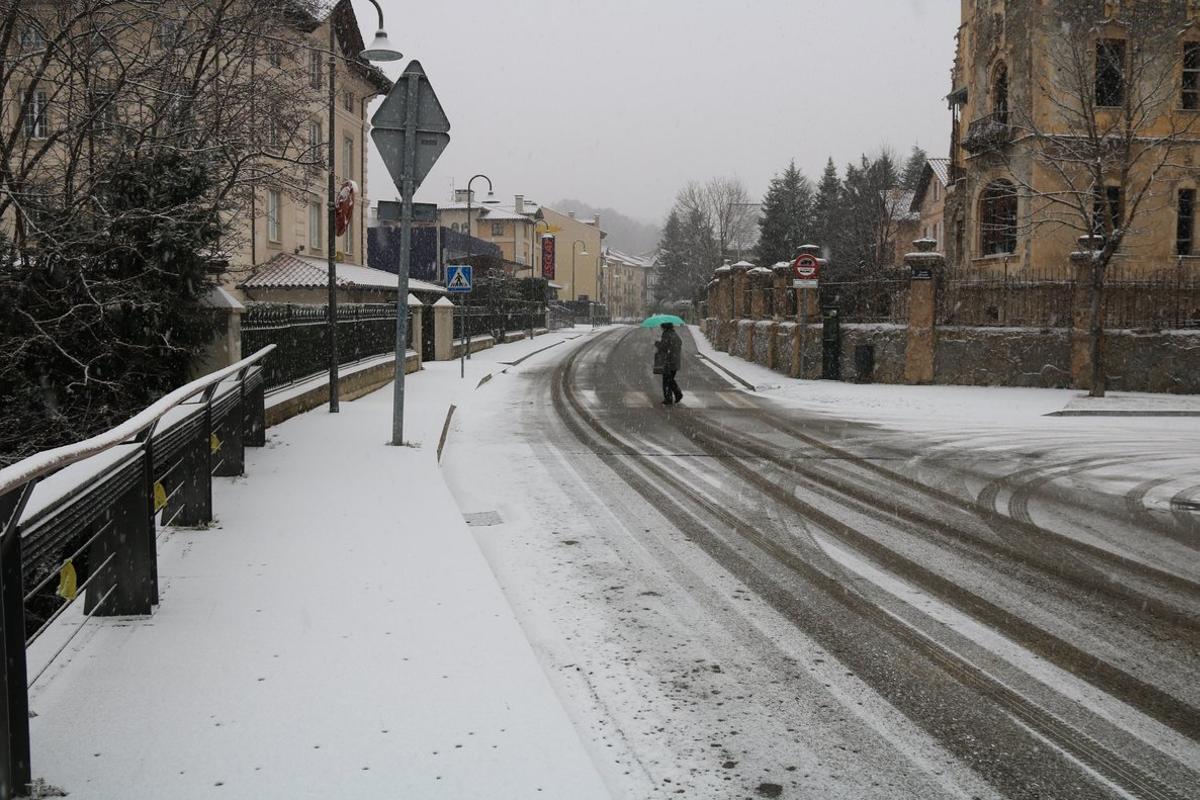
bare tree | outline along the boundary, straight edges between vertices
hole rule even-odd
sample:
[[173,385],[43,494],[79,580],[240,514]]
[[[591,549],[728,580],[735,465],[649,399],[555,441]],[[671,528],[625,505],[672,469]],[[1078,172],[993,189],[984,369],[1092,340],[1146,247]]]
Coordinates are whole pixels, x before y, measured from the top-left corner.
[[147,0],[11,0],[0,4],[0,265],[0,392],[14,399],[0,416],[0,462],[107,427],[184,376],[194,348],[205,340],[199,299],[217,277],[213,254],[237,248],[235,219],[250,207],[255,190],[271,188],[299,196],[323,161],[324,147],[310,135],[309,116],[319,93],[311,56],[301,43],[318,22],[312,6],[288,0],[190,0],[166,3]]
[[[1172,18],[1168,3],[1129,3],[1112,21],[1097,21],[1095,3],[1058,3],[1057,35],[1045,58],[1043,71],[1033,76],[1029,101],[1009,104],[1006,74],[994,100],[991,129],[978,131],[981,136],[997,135],[1013,145],[997,148],[1012,180],[1012,209],[1019,194],[1031,202],[1025,226],[1031,236],[1041,229],[1067,229],[1084,238],[1081,254],[1090,263],[1091,367],[1090,394],[1099,397],[1106,391],[1103,358],[1103,297],[1106,273],[1125,245],[1145,231],[1138,229],[1154,203],[1161,200],[1163,187],[1178,177],[1180,149],[1194,146],[1195,114],[1174,114],[1179,96],[1179,42],[1171,33],[1180,20]],[[1014,212],[995,222],[997,228],[1019,226]],[[1043,99],[1049,107],[1036,114],[1033,97]]]
[[757,204],[751,201],[749,193],[740,179],[735,177],[714,177],[703,183],[691,181],[677,195],[676,208],[682,212],[681,216],[686,217],[693,211],[698,212],[709,226],[721,257],[727,256],[733,246],[747,246],[752,242],[757,222]]

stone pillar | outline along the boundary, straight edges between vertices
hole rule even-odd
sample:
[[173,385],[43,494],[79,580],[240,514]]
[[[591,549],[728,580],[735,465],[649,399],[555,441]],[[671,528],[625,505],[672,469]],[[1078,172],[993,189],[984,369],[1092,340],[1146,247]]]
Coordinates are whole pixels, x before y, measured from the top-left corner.
[[415,295],[409,294],[407,303],[408,307],[408,312],[411,322],[412,336],[411,341],[407,343],[408,348],[416,352],[417,370],[421,368],[423,357],[423,317],[424,305]]
[[714,275],[719,284],[716,293],[716,304],[713,315],[718,319],[714,346],[719,350],[728,352],[734,327],[733,320],[733,286],[732,269],[726,264],[715,270]]
[[748,272],[751,290],[751,301],[750,316],[755,320],[765,319],[766,296],[770,289],[771,272],[761,267],[756,267]]
[[747,317],[749,310],[746,306],[746,290],[748,279],[748,266],[740,262],[731,268],[733,277],[732,284],[733,297],[732,310],[732,318],[736,321]]
[[[1092,264],[1095,252],[1103,246],[1103,236],[1079,236],[1079,249],[1069,255],[1073,272],[1074,282],[1071,336],[1071,361],[1070,366],[1072,387],[1078,389],[1092,389],[1093,353],[1092,330],[1096,322],[1095,316],[1102,313],[1102,305],[1094,310],[1092,287],[1094,277]],[[1101,346],[1103,326],[1101,325]]]
[[789,265],[783,264],[772,267],[772,283],[774,294],[773,310],[775,319],[781,319],[785,316],[788,305],[788,290],[790,286],[791,274],[791,269]]
[[434,348],[436,361],[450,361],[454,359],[454,315],[457,309],[448,298],[442,297],[431,307],[434,315]]
[[936,290],[937,278],[945,267],[945,255],[935,252],[936,241],[929,239],[920,239],[913,242],[918,251],[905,255],[905,261],[910,270],[910,309],[905,356],[905,383],[910,384],[932,384],[935,376],[936,314]]

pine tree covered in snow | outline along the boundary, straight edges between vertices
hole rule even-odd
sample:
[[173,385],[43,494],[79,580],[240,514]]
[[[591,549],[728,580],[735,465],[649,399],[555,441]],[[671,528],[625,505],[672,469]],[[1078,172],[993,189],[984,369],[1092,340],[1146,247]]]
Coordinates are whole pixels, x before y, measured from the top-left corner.
[[928,153],[918,146],[914,145],[904,167],[900,180],[900,184],[904,189],[915,191],[918,187],[919,182],[929,158]]
[[812,232],[813,192],[810,182],[796,166],[793,160],[783,172],[772,179],[762,204],[762,216],[759,221],[760,235],[757,250],[758,263],[768,266],[777,262],[792,259],[795,255],[798,247],[806,243]]

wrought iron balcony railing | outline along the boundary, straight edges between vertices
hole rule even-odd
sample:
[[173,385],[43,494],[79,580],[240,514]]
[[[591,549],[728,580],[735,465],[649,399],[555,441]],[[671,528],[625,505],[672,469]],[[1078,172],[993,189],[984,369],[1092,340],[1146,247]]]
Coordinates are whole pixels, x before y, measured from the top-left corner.
[[1012,127],[1009,123],[1008,114],[1003,112],[994,112],[978,118],[971,122],[968,128],[967,135],[962,144],[963,148],[970,152],[975,153],[999,149],[1007,145],[1012,139]]

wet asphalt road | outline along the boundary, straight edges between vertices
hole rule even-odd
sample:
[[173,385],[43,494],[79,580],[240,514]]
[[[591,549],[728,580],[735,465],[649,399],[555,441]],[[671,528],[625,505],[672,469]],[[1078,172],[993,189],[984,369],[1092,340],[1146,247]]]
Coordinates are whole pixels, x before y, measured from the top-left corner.
[[[675,584],[678,605],[700,606],[691,636],[702,639],[708,619],[722,619],[711,638],[731,637],[745,674],[735,699],[722,699],[751,717],[768,711],[797,746],[762,745],[720,765],[752,764],[776,783],[738,774],[726,794],[714,794],[692,765],[693,784],[673,779],[693,796],[759,796],[814,797],[1200,798],[1200,575],[1190,562],[1154,557],[1156,540],[1197,548],[1188,519],[1149,518],[1132,506],[1029,480],[1030,465],[999,463],[960,452],[930,453],[903,435],[781,407],[740,389],[701,361],[688,334],[679,382],[686,396],[679,406],[662,407],[660,385],[647,368],[652,332],[618,328],[588,338],[549,366],[533,369],[520,436],[546,438],[535,446],[548,470],[567,460],[616,520],[592,526],[602,550],[570,562],[572,581],[597,582],[589,602],[610,604],[613,614],[595,613],[596,636],[622,665],[608,681],[594,680],[588,690],[607,711],[650,782],[657,766],[701,763],[707,727],[721,728],[697,709],[690,681],[670,692],[679,719],[666,712],[660,736],[637,733],[637,712],[623,712],[614,685],[633,682],[631,661],[649,673],[672,664],[666,643],[690,624],[647,622],[610,582],[625,571]],[[1128,553],[1033,523],[1029,509],[1045,502],[1084,528],[1111,529],[1138,542]],[[756,637],[730,607],[747,592],[805,646],[784,656],[788,632]],[[547,623],[538,633],[546,650],[612,675],[604,654],[581,650],[570,634]],[[929,779],[929,750],[953,760],[950,785]],[[808,706],[837,708],[856,704],[855,713],[824,719]],[[795,765],[833,757],[843,774],[822,771]],[[848,683],[813,681],[828,660]],[[689,742],[672,742],[672,724],[701,730]],[[726,600],[712,584],[727,580],[740,587]],[[633,616],[646,636],[624,631]],[[562,625],[579,613],[548,614]],[[664,601],[663,614],[687,617]]]

